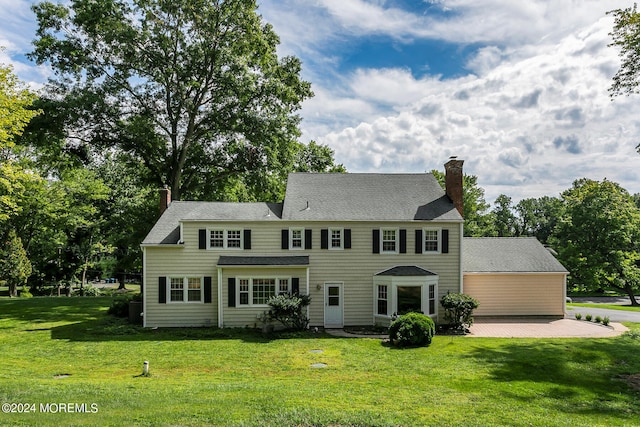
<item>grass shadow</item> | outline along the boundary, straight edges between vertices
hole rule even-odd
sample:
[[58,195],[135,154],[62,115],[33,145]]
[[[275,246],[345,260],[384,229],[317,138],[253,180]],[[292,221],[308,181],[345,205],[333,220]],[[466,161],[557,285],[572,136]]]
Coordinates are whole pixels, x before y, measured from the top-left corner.
[[[497,347],[476,347],[467,355],[477,363],[487,367],[492,380],[503,383],[520,384],[543,384],[544,398],[552,400],[560,411],[586,415],[593,414],[610,413],[616,417],[624,419],[640,412],[640,405],[637,391],[621,378],[640,372],[640,361],[637,357],[640,340],[627,336],[615,338],[595,339],[577,339],[515,340]],[[503,397],[527,402],[541,397],[530,390],[502,388]],[[584,406],[584,398],[597,403]],[[629,405],[617,404],[623,400],[628,401]]]

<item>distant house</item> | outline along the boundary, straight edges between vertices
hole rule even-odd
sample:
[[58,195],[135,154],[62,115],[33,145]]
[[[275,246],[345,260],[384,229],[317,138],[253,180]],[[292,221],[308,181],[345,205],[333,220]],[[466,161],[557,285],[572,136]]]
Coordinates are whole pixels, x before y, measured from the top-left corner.
[[[295,173],[289,175],[284,203],[171,202],[166,190],[161,200],[162,215],[142,243],[144,270],[144,325],[150,327],[203,326],[240,327],[256,325],[269,297],[281,293],[303,293],[312,296],[308,314],[311,326],[338,327],[352,325],[388,324],[393,315],[414,310],[420,311],[437,320],[442,316],[439,299],[448,292],[467,292],[479,298],[483,315],[564,315],[564,280],[551,279],[543,264],[532,264],[531,271],[519,272],[517,268],[494,271],[491,277],[488,271],[465,271],[468,265],[466,247],[477,248],[485,239],[463,239],[462,196],[462,161],[452,158],[446,165],[446,192],[432,174],[341,174]],[[484,252],[485,265],[502,242],[513,249],[513,239],[493,239]],[[519,245],[525,259],[545,248]],[[530,296],[522,299],[524,287]],[[505,294],[513,293],[513,298],[506,298]]]

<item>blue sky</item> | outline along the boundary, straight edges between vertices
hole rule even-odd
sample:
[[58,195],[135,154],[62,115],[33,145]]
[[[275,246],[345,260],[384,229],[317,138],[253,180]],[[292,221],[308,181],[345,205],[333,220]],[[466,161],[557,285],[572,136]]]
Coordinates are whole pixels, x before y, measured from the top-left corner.
[[[640,193],[640,155],[634,150],[640,141],[640,95],[610,99],[607,90],[620,62],[615,49],[608,46],[613,21],[606,11],[633,5],[633,1],[597,0],[411,0],[258,0],[260,15],[275,28],[281,39],[280,55],[297,55],[303,62],[303,77],[311,83],[316,96],[306,101],[301,109],[303,140],[327,144],[335,150],[335,158],[352,172],[423,172],[441,168],[451,154],[465,160],[465,173],[476,175],[490,202],[503,192],[516,201],[527,197],[556,196],[580,177],[615,180],[632,193]],[[50,73],[45,67],[36,67],[25,59],[35,32],[35,20],[29,9],[31,1],[0,0],[0,44],[6,47],[0,62],[12,64],[19,78],[38,88]]]

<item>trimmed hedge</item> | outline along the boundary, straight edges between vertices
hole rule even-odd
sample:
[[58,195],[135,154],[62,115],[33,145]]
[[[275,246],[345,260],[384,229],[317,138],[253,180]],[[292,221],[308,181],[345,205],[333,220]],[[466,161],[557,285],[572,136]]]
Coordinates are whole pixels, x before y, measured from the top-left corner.
[[392,322],[389,328],[389,335],[391,343],[398,347],[409,347],[426,346],[430,344],[435,333],[435,325],[432,319],[424,314],[412,312],[401,316]]

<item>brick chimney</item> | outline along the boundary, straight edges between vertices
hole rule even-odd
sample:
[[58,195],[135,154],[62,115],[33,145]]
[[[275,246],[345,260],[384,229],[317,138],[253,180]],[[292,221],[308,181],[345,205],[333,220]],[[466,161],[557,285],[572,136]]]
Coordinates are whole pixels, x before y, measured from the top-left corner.
[[464,160],[457,160],[457,156],[452,156],[444,166],[445,168],[445,190],[446,194],[451,200],[462,217],[463,215],[463,166]]
[[160,214],[161,216],[171,203],[171,191],[169,188],[165,186],[164,188],[160,189],[160,193],[159,208]]

